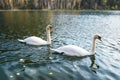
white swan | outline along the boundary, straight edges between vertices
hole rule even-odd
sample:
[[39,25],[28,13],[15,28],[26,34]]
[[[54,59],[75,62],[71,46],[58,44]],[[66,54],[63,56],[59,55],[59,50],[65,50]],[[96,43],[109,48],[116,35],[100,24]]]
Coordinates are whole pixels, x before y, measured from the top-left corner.
[[93,55],[95,53],[95,49],[96,45],[95,47],[96,43],[95,43],[97,38],[98,39],[101,41],[102,41],[101,38],[102,37],[98,35],[94,35],[93,40],[92,48],[90,52],[89,52],[82,48],[74,45],[68,45],[60,47],[56,49],[50,49],[54,52],[57,53],[61,53],[68,56],[76,56],[80,57],[84,56]]
[[23,39],[19,39],[17,40],[23,43],[25,43],[31,45],[39,46],[43,45],[47,45],[51,44],[51,38],[50,33],[53,27],[51,26],[53,25],[49,25],[46,27],[47,37],[47,41],[44,40],[38,37],[34,36],[32,36],[22,40]]

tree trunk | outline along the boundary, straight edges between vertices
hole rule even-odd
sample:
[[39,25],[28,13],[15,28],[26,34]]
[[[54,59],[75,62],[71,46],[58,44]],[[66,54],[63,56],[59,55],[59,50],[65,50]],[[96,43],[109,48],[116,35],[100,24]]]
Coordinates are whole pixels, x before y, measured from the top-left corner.
[[15,8],[13,6],[13,0],[9,0],[8,3],[11,9]]

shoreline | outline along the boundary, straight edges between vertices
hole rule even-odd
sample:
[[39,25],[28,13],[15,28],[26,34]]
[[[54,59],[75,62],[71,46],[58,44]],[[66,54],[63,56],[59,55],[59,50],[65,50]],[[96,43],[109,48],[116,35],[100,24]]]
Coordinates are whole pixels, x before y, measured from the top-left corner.
[[68,9],[5,9],[7,10],[3,9],[5,10],[0,10],[0,12],[5,11],[120,11],[120,10],[98,10],[86,9],[77,10],[73,9],[69,10],[71,9],[66,10]]

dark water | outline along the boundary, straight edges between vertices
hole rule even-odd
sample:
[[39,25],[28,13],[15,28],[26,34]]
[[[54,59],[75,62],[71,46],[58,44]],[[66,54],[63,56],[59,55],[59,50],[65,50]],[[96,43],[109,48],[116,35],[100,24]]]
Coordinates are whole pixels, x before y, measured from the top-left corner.
[[[120,11],[1,11],[0,14],[0,79],[3,80],[120,80]],[[101,42],[97,41],[97,45],[96,54],[93,56],[86,57],[82,58],[76,57],[70,57],[61,55],[51,54],[49,50],[49,46],[45,46],[39,47],[31,46],[19,43],[17,40],[19,38],[25,38],[33,35],[38,36],[44,39],[46,39],[45,27],[49,24],[53,24],[54,26],[54,30],[52,33],[52,43],[51,47],[55,48],[59,47],[63,45],[72,44],[83,47],[84,49],[89,50],[91,46],[92,38],[94,34],[100,34],[102,37],[103,42]],[[24,62],[20,62],[21,59],[24,59]],[[50,57],[51,55],[53,59],[49,59],[49,55]]]

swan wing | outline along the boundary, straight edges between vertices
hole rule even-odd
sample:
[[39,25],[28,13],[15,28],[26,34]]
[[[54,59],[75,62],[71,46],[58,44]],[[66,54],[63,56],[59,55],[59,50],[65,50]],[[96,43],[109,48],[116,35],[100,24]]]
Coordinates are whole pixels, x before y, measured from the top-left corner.
[[56,49],[52,49],[55,51],[59,53],[64,53],[64,55],[73,56],[86,56],[90,54],[89,52],[80,47],[73,45],[65,45],[67,46],[63,46]]
[[30,36],[32,37],[29,37],[25,39],[24,38],[24,42],[26,42],[26,44],[33,45],[46,45],[47,43],[48,42],[40,38],[35,36]]

